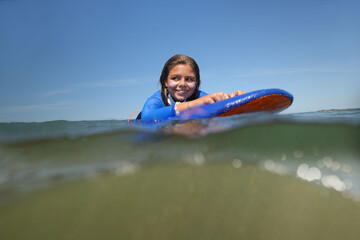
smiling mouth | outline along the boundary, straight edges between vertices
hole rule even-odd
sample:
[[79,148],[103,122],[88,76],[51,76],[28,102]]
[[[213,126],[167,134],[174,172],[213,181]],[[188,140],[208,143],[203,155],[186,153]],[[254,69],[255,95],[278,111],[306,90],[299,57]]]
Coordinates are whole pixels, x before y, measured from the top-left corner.
[[187,91],[179,90],[181,91],[177,91],[177,93],[182,95],[186,93],[187,93]]

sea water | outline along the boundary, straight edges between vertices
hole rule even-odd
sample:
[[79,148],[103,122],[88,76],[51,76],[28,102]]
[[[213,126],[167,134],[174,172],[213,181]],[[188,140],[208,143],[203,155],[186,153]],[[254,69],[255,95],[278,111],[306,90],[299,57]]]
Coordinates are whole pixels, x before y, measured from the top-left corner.
[[91,121],[56,121],[37,123],[0,123],[0,239],[326,239],[358,239],[360,232],[360,109],[352,109],[290,114],[270,114],[258,113],[218,118],[157,123],[117,120]]

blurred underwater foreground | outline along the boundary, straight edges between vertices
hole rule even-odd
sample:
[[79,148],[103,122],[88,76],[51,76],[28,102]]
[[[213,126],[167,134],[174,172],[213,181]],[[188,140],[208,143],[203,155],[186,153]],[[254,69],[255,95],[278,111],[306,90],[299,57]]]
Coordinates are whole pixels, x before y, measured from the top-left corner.
[[0,239],[210,239],[359,239],[360,232],[360,109],[351,109],[291,114],[267,114],[263,113],[245,114],[228,117],[156,123],[111,120],[97,121],[57,121],[37,123],[0,123]]

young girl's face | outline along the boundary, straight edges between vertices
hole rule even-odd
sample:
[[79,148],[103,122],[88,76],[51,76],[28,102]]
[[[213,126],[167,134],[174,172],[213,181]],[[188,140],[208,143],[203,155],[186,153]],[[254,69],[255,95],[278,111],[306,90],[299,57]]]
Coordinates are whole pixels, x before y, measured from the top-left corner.
[[183,101],[190,97],[194,92],[196,88],[197,83],[195,75],[192,69],[189,65],[185,64],[179,64],[172,68],[169,74],[165,83],[166,88],[167,87],[170,94],[175,101]]

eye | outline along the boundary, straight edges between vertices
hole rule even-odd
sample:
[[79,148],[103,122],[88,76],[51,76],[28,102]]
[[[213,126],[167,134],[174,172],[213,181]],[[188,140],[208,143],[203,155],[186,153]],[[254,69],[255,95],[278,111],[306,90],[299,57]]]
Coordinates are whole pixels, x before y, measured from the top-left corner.
[[179,81],[180,78],[177,76],[173,76],[172,75],[171,80],[175,81]]
[[191,77],[187,77],[186,80],[188,82],[195,82],[196,80],[195,79]]

